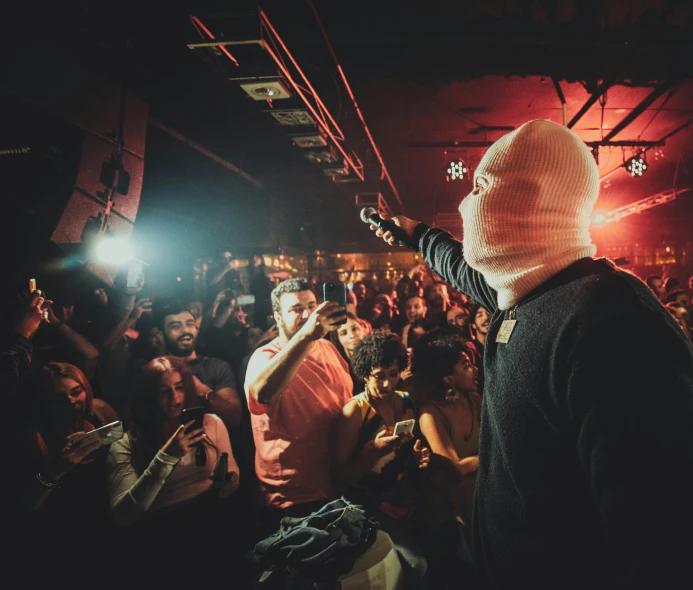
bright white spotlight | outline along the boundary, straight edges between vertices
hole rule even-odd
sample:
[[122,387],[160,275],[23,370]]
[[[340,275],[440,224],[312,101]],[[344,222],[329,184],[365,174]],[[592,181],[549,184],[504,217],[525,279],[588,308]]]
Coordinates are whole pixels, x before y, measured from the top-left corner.
[[644,174],[648,167],[645,159],[641,156],[635,156],[629,159],[626,163],[626,168],[630,174],[634,177],[640,177]]
[[591,219],[591,223],[592,227],[599,227],[597,228],[604,227],[608,222],[607,213],[603,210],[598,210],[592,213]]
[[129,239],[124,237],[114,237],[106,236],[101,238],[96,248],[96,258],[102,262],[115,265],[121,265],[130,261],[134,258],[132,248]]
[[464,162],[461,159],[450,162],[448,166],[446,171],[447,175],[446,177],[447,181],[461,180],[465,178],[467,174],[467,168]]

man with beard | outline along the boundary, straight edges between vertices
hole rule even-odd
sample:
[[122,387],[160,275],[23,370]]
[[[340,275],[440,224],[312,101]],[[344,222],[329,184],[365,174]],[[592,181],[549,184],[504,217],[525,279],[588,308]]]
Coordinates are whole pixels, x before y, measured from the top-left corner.
[[163,333],[166,353],[170,355],[184,358],[197,380],[199,396],[208,404],[210,413],[217,414],[229,429],[240,424],[242,409],[240,398],[237,392],[235,376],[230,366],[222,360],[198,355],[195,349],[198,335],[198,330],[193,315],[182,302],[174,299],[160,299],[153,305],[153,315]]
[[[693,523],[693,350],[678,325],[643,282],[605,259],[596,259],[589,231],[591,213],[599,192],[599,171],[591,151],[575,132],[549,121],[530,121],[492,144],[475,170],[473,190],[462,202],[463,243],[444,231],[401,216],[393,220],[419,248],[432,270],[491,313],[484,349],[485,385],[480,434],[479,467],[473,513],[473,546],[476,569],[483,589],[576,589],[677,588],[689,577],[690,537]],[[395,236],[378,228],[377,234],[394,246]]]
[[280,336],[254,352],[248,364],[245,385],[256,448],[255,469],[260,482],[264,505],[269,509],[268,530],[283,515],[304,516],[316,509],[333,496],[330,467],[331,459],[330,445],[332,428],[344,405],[352,396],[352,382],[347,365],[331,342],[322,337],[339,328],[338,322],[346,310],[334,302],[327,301],[319,305],[309,283],[298,279],[288,279],[272,290],[271,301]]

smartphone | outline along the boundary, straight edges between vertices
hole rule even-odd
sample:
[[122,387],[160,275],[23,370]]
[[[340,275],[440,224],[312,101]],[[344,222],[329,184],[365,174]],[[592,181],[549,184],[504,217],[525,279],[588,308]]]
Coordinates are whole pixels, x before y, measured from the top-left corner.
[[143,263],[136,261],[132,261],[129,266],[127,274],[127,287],[134,287],[138,286],[138,282],[141,275],[143,271]]
[[415,421],[414,419],[411,419],[395,423],[394,434],[396,436],[409,434],[413,432]]
[[[339,303],[340,306],[346,308],[347,299],[346,290],[346,284],[338,281],[328,281],[323,284],[323,297],[324,301],[333,301]],[[341,317],[343,318],[336,324],[345,324],[347,321],[346,312],[341,312],[332,316],[332,318]]]
[[37,290],[37,286],[36,279],[32,278],[30,278],[29,281],[29,295]]
[[193,420],[194,422],[185,432],[202,428],[203,424],[203,420],[205,412],[205,408],[201,406],[197,406],[195,407],[183,409],[181,416],[181,423],[185,424]]
[[241,306],[244,305],[250,305],[255,304],[255,296],[251,294],[249,295],[241,295],[237,297],[236,301],[237,305]]
[[72,439],[72,443],[75,444],[81,441],[92,438],[99,438],[99,443],[97,449],[112,443],[123,438],[124,433],[123,426],[121,421],[115,421],[79,436]]

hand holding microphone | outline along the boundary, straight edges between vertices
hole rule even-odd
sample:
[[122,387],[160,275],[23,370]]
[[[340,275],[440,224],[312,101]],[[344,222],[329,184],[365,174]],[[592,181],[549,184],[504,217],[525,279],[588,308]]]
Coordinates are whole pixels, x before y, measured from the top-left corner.
[[403,216],[397,216],[390,219],[383,219],[374,208],[368,207],[361,210],[360,217],[363,222],[370,224],[370,229],[376,232],[376,236],[382,237],[385,242],[392,246],[398,243],[413,250],[418,251],[418,245],[412,238],[414,230],[418,226],[420,222]]

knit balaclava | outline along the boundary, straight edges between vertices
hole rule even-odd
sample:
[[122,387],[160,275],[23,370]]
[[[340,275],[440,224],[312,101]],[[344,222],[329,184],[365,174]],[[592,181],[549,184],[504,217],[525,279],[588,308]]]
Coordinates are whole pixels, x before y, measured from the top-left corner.
[[463,237],[464,256],[470,266],[482,273],[488,284],[498,292],[498,308],[507,310],[548,279],[577,260],[594,255],[596,251],[589,234],[590,214],[598,196],[599,186],[598,168],[589,149],[575,133],[564,127],[549,121],[537,120],[528,122],[495,142],[483,157],[474,175],[475,189],[460,204],[464,232]]

